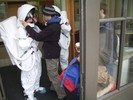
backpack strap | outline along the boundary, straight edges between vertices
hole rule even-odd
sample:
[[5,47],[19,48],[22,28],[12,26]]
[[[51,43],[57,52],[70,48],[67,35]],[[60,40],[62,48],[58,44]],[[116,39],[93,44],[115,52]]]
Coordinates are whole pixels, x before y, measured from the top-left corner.
[[61,34],[62,34],[67,38],[69,37],[64,33],[62,31]]
[[77,60],[78,57],[74,57],[69,64],[70,65],[74,64]]

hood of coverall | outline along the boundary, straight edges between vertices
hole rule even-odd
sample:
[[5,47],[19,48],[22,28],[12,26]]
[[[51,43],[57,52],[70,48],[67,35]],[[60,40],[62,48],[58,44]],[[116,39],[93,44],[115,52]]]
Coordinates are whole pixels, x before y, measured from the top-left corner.
[[52,4],[52,8],[53,6],[57,14],[57,16],[61,16],[61,11],[57,6],[53,5]]
[[69,23],[67,16],[67,15],[66,11],[61,11],[61,23]]
[[27,15],[31,9],[35,8],[35,7],[29,4],[25,4],[23,5],[18,8],[17,15],[19,20],[21,20],[25,21],[25,19]]

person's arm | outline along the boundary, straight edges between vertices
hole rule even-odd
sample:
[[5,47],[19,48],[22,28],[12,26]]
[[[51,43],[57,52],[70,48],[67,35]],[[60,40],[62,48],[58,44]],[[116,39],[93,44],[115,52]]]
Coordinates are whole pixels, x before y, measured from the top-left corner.
[[33,28],[29,26],[27,22],[23,21],[20,22],[22,23],[26,30],[30,35],[30,37],[37,41],[47,41],[48,38],[47,37],[51,35],[52,31],[52,30],[49,29],[48,31],[47,29],[40,31],[42,32],[37,33]]
[[37,25],[42,31],[45,27],[45,25],[41,24],[43,23],[37,22],[34,24]]
[[34,17],[33,20],[36,26],[37,25],[42,31],[44,29],[45,25],[44,25],[40,22],[36,20],[38,19]]
[[29,33],[31,38],[35,39],[37,41],[47,41],[48,40],[47,36],[48,37],[51,35],[52,31],[53,30],[47,30],[47,29],[40,31],[42,32],[37,33],[32,27],[28,26],[25,27],[25,28],[28,33]]

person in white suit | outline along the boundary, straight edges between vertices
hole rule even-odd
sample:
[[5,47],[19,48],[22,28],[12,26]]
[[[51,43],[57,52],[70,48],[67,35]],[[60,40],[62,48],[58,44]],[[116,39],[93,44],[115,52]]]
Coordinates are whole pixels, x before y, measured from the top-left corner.
[[53,5],[54,9],[55,7],[56,12],[58,12],[61,16],[60,15],[61,20],[60,25],[61,23],[61,32],[60,37],[59,44],[61,48],[60,57],[60,61],[61,69],[63,70],[67,68],[68,64],[69,51],[70,41],[70,35],[71,27],[69,23],[69,20],[68,20],[66,11],[61,11],[57,6]]
[[36,92],[45,93],[46,91],[47,90],[43,87],[40,87],[41,68],[41,59],[42,55],[40,51],[37,46],[38,46],[38,42],[29,37],[29,35],[22,24],[21,25],[21,20],[26,21],[35,31],[40,32],[40,29],[36,26],[35,26],[33,18],[34,18],[34,14],[35,8],[34,6],[28,4],[24,4],[18,8],[18,10],[17,14],[18,18],[16,18],[16,16],[11,17],[4,21],[0,23],[0,30],[1,36],[5,45],[12,62],[13,65],[17,65],[17,67],[21,69],[21,83],[24,90],[24,96],[28,97],[25,99],[28,100],[36,100],[38,99],[34,97],[34,93]]
[[69,52],[70,40],[70,35],[71,27],[68,20],[67,16],[66,11],[61,11],[61,32],[60,37],[59,44],[61,47],[60,59],[60,63],[62,70],[66,69],[68,65]]
[[[23,37],[20,35],[25,35],[24,38],[29,38],[31,40],[29,47],[33,47],[34,48],[35,58],[35,64],[31,70],[27,72],[23,71],[22,72],[21,77],[22,85],[24,89],[24,93],[27,95],[28,95],[29,100],[32,100],[33,98],[35,99],[33,95],[34,95],[33,92],[41,91],[39,92],[44,93],[46,92],[45,88],[39,86],[41,85],[38,83],[40,83],[41,71],[41,59],[42,55],[40,51],[37,47],[38,46],[38,42],[29,37],[29,35],[25,29],[22,24],[21,24],[19,28],[20,32],[21,30],[25,31],[25,34],[21,32],[20,33],[19,35],[21,39]],[[34,23],[34,18],[33,20],[34,15],[35,7],[31,5],[27,4],[22,5],[20,8],[19,6],[18,13],[18,19],[21,20],[28,22],[30,26],[34,28],[35,31],[39,32],[41,31]],[[22,45],[20,43],[20,45],[22,48],[23,49],[24,49]],[[28,42],[27,40],[26,42]],[[28,65],[28,62],[27,63]]]

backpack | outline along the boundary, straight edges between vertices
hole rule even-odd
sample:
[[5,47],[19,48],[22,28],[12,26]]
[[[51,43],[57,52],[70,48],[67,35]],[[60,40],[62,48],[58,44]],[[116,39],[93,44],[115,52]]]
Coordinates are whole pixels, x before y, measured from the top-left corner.
[[61,86],[62,88],[64,84],[64,86],[69,92],[73,92],[75,89],[76,88],[77,88],[79,82],[80,74],[80,68],[78,63],[76,63],[77,61],[77,57],[76,57],[74,58],[73,58],[71,62],[69,64],[67,68],[68,69],[66,69],[63,71],[62,72],[59,77],[60,78],[58,78],[61,83],[60,87]]

